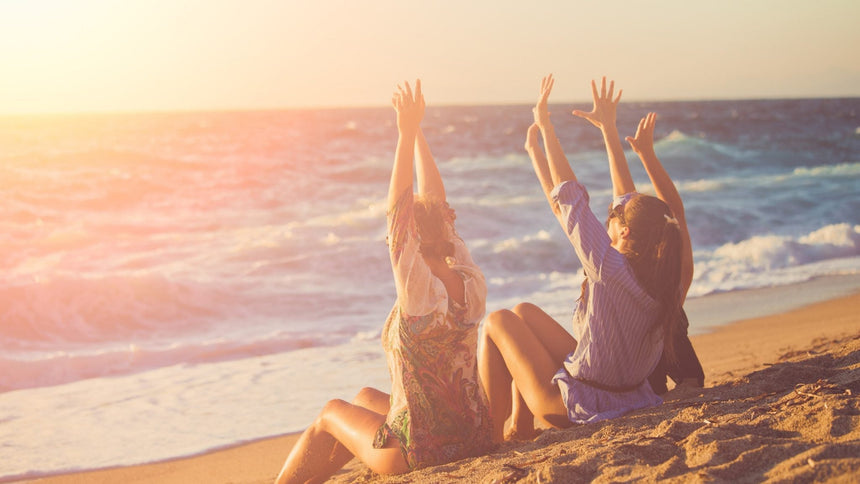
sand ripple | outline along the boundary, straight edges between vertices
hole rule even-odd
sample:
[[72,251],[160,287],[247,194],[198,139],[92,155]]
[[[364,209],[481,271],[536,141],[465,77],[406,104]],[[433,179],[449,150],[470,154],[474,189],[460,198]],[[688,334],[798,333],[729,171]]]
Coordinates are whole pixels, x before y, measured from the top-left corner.
[[860,361],[860,335],[837,339],[815,341],[808,350],[785,353],[773,364],[742,377],[705,389],[676,389],[669,393],[663,406],[636,412],[612,421],[580,426],[561,431],[546,430],[532,442],[506,444],[491,455],[426,469],[402,476],[380,478],[363,469],[336,476],[335,482],[404,483],[408,482],[563,483],[653,481],[684,482],[856,482],[860,477]]

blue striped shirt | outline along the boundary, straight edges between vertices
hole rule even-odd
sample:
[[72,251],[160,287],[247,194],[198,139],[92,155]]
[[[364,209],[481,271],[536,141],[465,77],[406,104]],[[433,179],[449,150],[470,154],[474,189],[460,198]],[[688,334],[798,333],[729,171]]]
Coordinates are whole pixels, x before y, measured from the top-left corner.
[[[632,410],[660,404],[662,400],[654,393],[647,381],[648,376],[659,362],[663,347],[661,330],[655,326],[659,306],[639,284],[625,257],[611,246],[611,241],[605,227],[590,210],[588,194],[584,186],[574,181],[566,181],[553,188],[552,198],[560,207],[559,219],[581,262],[588,280],[586,292],[576,307],[573,320],[573,334],[578,343],[574,352],[569,355],[553,379],[559,386],[571,421],[579,423],[592,422],[617,417]],[[630,391],[611,391],[599,387],[625,388]]]

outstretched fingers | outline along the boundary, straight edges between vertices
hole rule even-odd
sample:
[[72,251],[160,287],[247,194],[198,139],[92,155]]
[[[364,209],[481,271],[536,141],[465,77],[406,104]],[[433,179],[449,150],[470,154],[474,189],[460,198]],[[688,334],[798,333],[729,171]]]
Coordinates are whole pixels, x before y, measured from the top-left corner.
[[396,85],[397,90],[394,94],[394,97],[399,98],[400,105],[407,104],[416,104],[423,103],[423,95],[420,78],[415,81],[415,89],[414,94],[410,84],[407,80],[403,82],[405,83]]
[[598,93],[595,80],[592,80],[591,83],[592,93],[593,97],[593,101],[596,105],[600,99],[600,95]]
[[656,112],[649,112],[640,122],[640,126],[642,133],[653,137],[653,133],[656,123]]
[[424,98],[420,79],[416,79],[415,84],[416,85],[415,92],[415,98],[416,102],[422,110],[425,106],[425,102]]
[[653,137],[657,116],[655,112],[649,112],[646,116],[641,119],[636,130],[634,137],[627,136],[625,139],[634,151],[638,152],[650,145],[653,145]]
[[541,85],[541,89],[539,99],[539,104],[546,104],[551,91],[554,84],[554,79],[552,74],[542,78]]
[[573,110],[572,113],[575,116],[580,117],[589,121],[598,126],[598,125],[594,120],[594,115],[599,104],[600,100],[600,94],[598,93],[596,81],[591,79],[591,88],[593,99],[593,104],[594,106],[591,112],[587,112],[580,110]]
[[645,122],[645,118],[642,118],[639,123],[634,136],[626,136],[625,139],[634,151],[638,151],[638,147],[637,143],[640,136],[643,131],[643,126]]
[[653,112],[651,112],[646,116],[647,120],[646,124],[649,130],[653,131],[656,127],[657,113]]
[[546,91],[550,91],[554,83],[554,79],[553,74],[550,74],[542,78],[541,87],[541,92],[543,93]]
[[395,95],[398,99],[400,106],[405,106],[412,103],[412,96],[411,89],[408,82],[404,82],[404,84],[397,84],[397,91]]
[[614,126],[615,122],[617,105],[620,101],[623,90],[619,89],[616,95],[615,90],[615,84],[614,80],[610,80],[607,87],[607,78],[603,76],[600,82],[600,89],[598,90],[596,79],[591,81],[591,88],[593,99],[593,107],[590,112],[586,112],[579,110],[572,111],[572,114],[587,120],[597,127],[602,129],[609,126]]
[[398,111],[404,107],[406,102],[406,93],[403,87],[399,83],[396,87],[396,91],[393,94],[392,102],[394,106]]
[[407,128],[410,130],[418,128],[424,115],[425,108],[425,104],[420,80],[416,80],[414,93],[408,80],[402,84],[397,86],[392,98],[392,104],[397,114],[397,123],[399,129]]
[[602,86],[600,98],[601,101],[607,101],[617,105],[620,100],[623,90],[619,89],[617,96],[614,96],[615,86],[614,80],[610,80],[608,91],[608,93],[606,89],[606,78],[605,75],[602,79]]
[[551,73],[550,75],[542,78],[539,96],[536,104],[533,109],[534,122],[542,129],[548,126],[550,122],[549,120],[548,103],[548,98],[552,90],[554,83],[554,79]]

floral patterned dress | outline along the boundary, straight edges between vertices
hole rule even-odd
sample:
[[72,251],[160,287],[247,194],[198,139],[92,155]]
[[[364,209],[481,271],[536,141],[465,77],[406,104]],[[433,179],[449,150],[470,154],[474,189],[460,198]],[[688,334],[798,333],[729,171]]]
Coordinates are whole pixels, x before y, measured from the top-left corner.
[[449,298],[442,282],[431,273],[418,250],[419,242],[414,217],[411,188],[401,196],[388,217],[389,248],[398,298],[385,324],[382,338],[392,382],[391,405],[385,424],[378,430],[374,443],[375,448],[383,448],[390,437],[397,437],[410,469],[431,466],[485,453],[491,448],[491,428],[485,394],[479,380],[476,355],[479,323],[485,311],[486,287],[484,276],[472,260],[464,243],[454,231],[452,210],[447,221],[455,248],[454,262],[449,260],[449,266],[462,277],[465,285],[465,306]]

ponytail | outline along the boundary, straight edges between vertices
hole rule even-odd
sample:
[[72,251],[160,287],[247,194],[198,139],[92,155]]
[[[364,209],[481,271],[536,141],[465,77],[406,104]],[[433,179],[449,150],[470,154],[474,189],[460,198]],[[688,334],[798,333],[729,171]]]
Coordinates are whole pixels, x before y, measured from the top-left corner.
[[677,359],[674,344],[677,334],[680,330],[678,322],[681,311],[681,307],[680,244],[680,230],[678,224],[667,222],[663,227],[663,233],[660,241],[655,249],[655,261],[654,276],[657,289],[657,298],[661,308],[658,321],[662,321],[664,336],[664,351],[670,362],[677,363]]
[[633,198],[624,208],[625,218],[631,234],[627,237],[629,249],[624,254],[631,265],[638,282],[649,295],[656,300],[659,306],[657,324],[662,329],[665,355],[673,362],[677,361],[674,344],[676,334],[680,331],[679,322],[681,306],[681,237],[679,224],[672,214],[668,206],[656,197],[640,195]]

